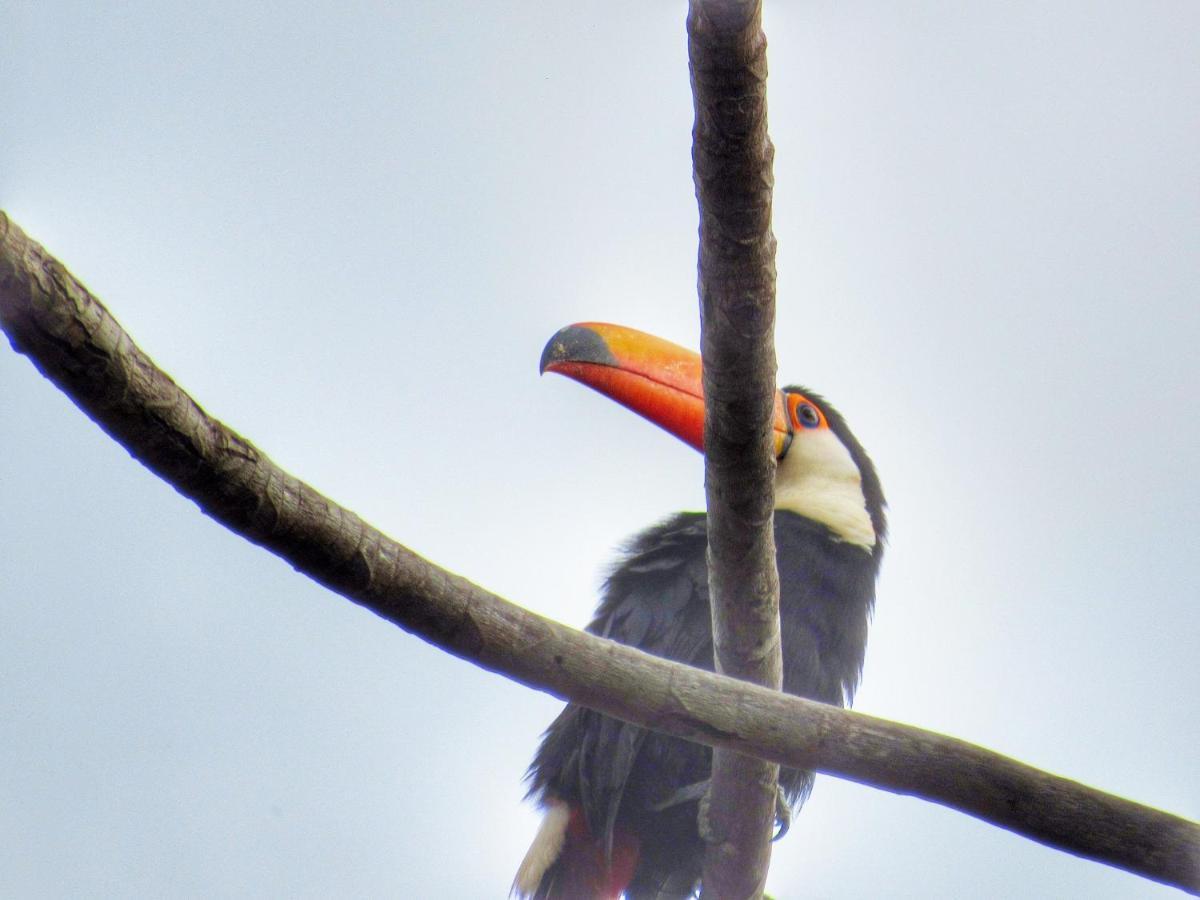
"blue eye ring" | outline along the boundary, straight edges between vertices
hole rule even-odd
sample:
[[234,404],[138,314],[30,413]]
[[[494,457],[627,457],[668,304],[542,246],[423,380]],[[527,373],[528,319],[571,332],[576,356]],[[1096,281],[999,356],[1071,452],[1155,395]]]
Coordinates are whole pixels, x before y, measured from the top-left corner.
[[814,406],[806,402],[796,404],[795,415],[798,424],[805,428],[811,429],[819,427],[821,420],[820,414]]

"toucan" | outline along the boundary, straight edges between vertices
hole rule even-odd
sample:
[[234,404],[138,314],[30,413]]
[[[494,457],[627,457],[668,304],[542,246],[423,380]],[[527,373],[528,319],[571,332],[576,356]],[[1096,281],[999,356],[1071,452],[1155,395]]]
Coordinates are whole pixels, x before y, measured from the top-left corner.
[[[544,810],[543,821],[516,875],[512,894],[538,900],[690,898],[699,888],[705,844],[698,825],[698,812],[711,770],[710,748],[657,733],[570,703],[545,732],[527,775],[529,794]],[[848,706],[860,679],[886,530],[885,501],[876,468],[841,416],[825,399],[805,388],[791,385],[776,392],[773,428],[776,459],[774,530],[779,576],[784,691],[827,703]],[[687,511],[673,516],[630,539],[605,581],[598,609],[586,631],[666,658],[710,670],[714,668],[706,557],[706,514]],[[699,354],[630,327],[582,322],[559,330],[544,347],[540,370],[564,375],[604,394],[703,452],[704,405]],[[812,789],[813,772],[785,768],[780,771],[780,821],[784,823]]]

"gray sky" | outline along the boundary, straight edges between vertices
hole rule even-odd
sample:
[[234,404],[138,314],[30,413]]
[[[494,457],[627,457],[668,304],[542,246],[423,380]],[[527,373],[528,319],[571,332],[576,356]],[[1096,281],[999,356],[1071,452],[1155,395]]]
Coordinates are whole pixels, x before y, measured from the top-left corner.
[[[695,228],[683,3],[108,4],[11,1],[0,6],[0,204],[99,295],[140,344],[205,406],[290,470],[423,554],[530,608],[575,625],[587,621],[602,568],[625,536],[671,512],[703,505],[700,456],[577,385],[536,375],[541,345],[559,326],[582,319],[615,320],[696,345]],[[858,709],[949,733],[1141,801],[1200,817],[1197,586],[1200,287],[1200,4],[1180,2],[776,3],[769,10],[781,379],[814,386],[841,408],[880,466],[894,522]],[[0,896],[502,897],[537,821],[522,799],[521,773],[559,702],[450,658],[320,588],[204,517],[101,433],[22,358],[3,349],[0,368]],[[787,839],[777,846],[769,889],[779,897],[1170,897],[1178,894],[918,801],[824,778]]]

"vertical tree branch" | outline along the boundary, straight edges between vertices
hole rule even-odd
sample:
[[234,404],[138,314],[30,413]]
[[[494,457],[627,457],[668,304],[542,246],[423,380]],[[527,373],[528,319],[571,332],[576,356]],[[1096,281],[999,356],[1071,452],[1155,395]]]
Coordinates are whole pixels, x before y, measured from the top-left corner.
[[[706,405],[705,435],[710,585],[716,671],[779,690],[782,678],[778,587],[773,528],[774,458],[771,431],[776,374],[774,343],[775,241],[771,229],[773,147],[766,132],[766,41],[761,29],[761,1],[691,0],[688,19],[688,45],[695,111],[693,166],[700,216],[699,284]],[[722,898],[756,897],[762,894],[770,859],[770,837],[775,816],[778,766],[718,748],[713,755],[712,779],[702,827],[709,844],[703,875],[704,895]]]

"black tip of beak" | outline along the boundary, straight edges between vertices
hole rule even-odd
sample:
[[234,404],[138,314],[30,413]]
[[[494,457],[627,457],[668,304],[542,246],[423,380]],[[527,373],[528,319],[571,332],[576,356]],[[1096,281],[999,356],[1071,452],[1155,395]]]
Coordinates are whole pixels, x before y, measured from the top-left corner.
[[539,366],[539,374],[543,373],[556,362],[585,362],[616,367],[617,360],[601,335],[587,326],[579,325],[571,325],[561,329],[549,341],[543,351]]

